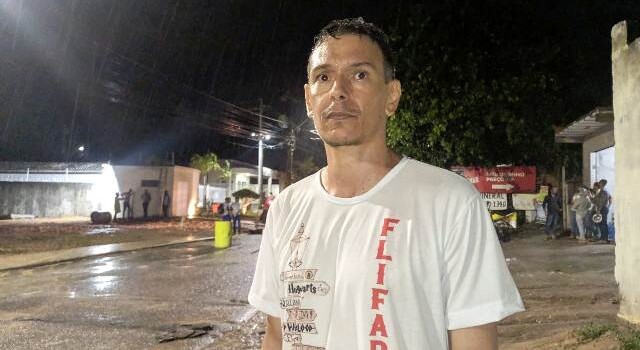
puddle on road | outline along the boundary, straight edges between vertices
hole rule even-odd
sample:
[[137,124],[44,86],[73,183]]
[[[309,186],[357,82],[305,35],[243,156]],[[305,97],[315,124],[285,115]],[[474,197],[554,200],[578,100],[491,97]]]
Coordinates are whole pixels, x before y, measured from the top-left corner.
[[91,268],[91,273],[96,274],[101,274],[115,270],[116,270],[118,264],[110,257],[101,259],[100,264],[95,266]]
[[87,235],[112,234],[117,232],[121,229],[115,227],[109,226],[95,226],[85,233]]
[[95,292],[104,292],[113,288],[117,284],[118,277],[112,276],[106,275],[108,276],[97,276],[90,279],[91,286]]

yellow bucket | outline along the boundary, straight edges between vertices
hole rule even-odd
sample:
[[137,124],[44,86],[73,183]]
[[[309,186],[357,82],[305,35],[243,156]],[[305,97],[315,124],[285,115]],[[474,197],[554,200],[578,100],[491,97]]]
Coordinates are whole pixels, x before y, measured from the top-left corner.
[[214,238],[214,248],[228,248],[231,244],[231,221],[214,221],[214,233],[213,231]]

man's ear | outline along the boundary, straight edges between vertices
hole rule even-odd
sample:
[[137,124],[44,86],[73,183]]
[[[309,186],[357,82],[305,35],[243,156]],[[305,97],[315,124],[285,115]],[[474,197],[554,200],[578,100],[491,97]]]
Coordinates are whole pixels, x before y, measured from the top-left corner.
[[313,118],[313,113],[311,101],[311,93],[309,84],[305,84],[304,87],[305,102],[307,114],[309,118]]
[[397,110],[400,99],[402,93],[401,84],[399,80],[395,79],[385,85],[387,85],[387,100],[385,106],[385,112],[387,117],[391,117]]

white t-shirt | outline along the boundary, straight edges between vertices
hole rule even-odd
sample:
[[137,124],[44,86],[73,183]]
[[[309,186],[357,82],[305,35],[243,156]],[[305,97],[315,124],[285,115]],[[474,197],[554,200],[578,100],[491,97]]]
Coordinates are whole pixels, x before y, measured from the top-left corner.
[[495,322],[524,309],[520,296],[507,267],[489,215],[479,194],[467,180],[451,172],[404,157],[384,178],[365,194],[350,198],[340,198],[329,195],[322,186],[319,172],[289,187],[274,201],[268,214],[249,300],[258,310],[282,319],[283,349],[338,349],[361,350],[448,349],[447,331]]
[[239,215],[241,212],[241,207],[240,203],[236,202],[233,202],[231,205],[231,214],[234,215]]

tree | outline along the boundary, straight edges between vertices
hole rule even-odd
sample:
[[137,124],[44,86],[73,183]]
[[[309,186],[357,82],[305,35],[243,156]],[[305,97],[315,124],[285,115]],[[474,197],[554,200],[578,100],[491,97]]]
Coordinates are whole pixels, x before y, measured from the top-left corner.
[[256,199],[260,197],[261,196],[257,193],[249,189],[242,189],[237,191],[232,194],[233,196],[234,197],[242,199],[243,198],[251,198]]
[[392,39],[397,46],[398,58],[396,63],[403,86],[403,97],[395,117],[389,122],[387,132],[390,147],[401,153],[440,166],[456,164],[469,165],[494,165],[504,163],[541,165],[551,167],[557,159],[564,157],[555,143],[553,125],[562,123],[564,103],[559,97],[560,82],[557,73],[563,63],[560,43],[552,41],[533,42],[552,34],[555,28],[538,26],[538,16],[544,16],[544,12],[522,3],[517,6],[506,6],[504,1],[493,1],[474,4],[446,0],[428,8],[417,6],[411,8],[410,15],[392,30]]
[[[221,166],[219,162],[218,157],[215,153],[210,152],[205,154],[196,154],[191,157],[190,165],[194,168],[200,170],[203,175],[204,175],[203,179],[204,181],[203,185],[205,189],[203,199],[203,203],[206,207],[207,197],[207,192],[208,178],[209,172],[214,171],[219,171],[224,173],[222,174],[226,174],[226,169]],[[227,167],[229,166],[228,160],[226,163]]]

